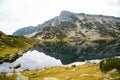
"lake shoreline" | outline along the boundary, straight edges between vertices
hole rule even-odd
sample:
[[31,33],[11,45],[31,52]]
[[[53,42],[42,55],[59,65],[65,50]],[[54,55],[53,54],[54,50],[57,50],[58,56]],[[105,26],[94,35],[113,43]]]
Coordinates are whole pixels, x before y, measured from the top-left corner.
[[38,43],[34,43],[36,44],[32,44],[29,48],[25,48],[18,51],[17,53],[11,54],[9,56],[3,57],[0,58],[0,64],[2,64],[4,62],[13,62],[18,58],[20,57],[25,53],[34,47],[38,46]]
[[42,80],[48,79],[61,80],[76,79],[74,80],[79,79],[83,80],[82,79],[83,76],[85,79],[86,80],[88,80],[88,77],[86,76],[90,76],[97,75],[91,78],[97,80],[104,78],[102,77],[104,77],[104,73],[101,72],[99,68],[99,64],[97,63],[90,63],[88,64],[79,65],[63,66],[54,66],[49,68],[37,69],[30,70],[28,69],[22,71],[16,72],[17,71],[11,72],[1,73],[1,75],[3,74],[5,75],[4,78],[13,77],[13,75],[17,75],[13,78],[16,79],[17,79],[19,75],[18,74],[22,75],[21,80],[23,77],[27,79],[25,80],[33,80],[37,79]]

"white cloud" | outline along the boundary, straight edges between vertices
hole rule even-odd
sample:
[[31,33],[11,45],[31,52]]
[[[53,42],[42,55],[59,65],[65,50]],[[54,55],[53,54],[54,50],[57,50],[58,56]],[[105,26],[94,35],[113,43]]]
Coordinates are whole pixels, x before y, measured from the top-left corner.
[[[116,16],[120,16],[120,8],[119,10],[120,5],[120,1],[118,0],[63,0],[65,1],[61,0],[0,0],[0,30],[4,31],[6,33],[10,34],[16,30],[21,27],[32,25],[35,25],[40,24],[49,19],[59,15],[61,10],[68,10],[74,12],[81,13],[96,14],[100,14]],[[10,29],[8,33],[8,29],[11,28],[11,31]],[[8,26],[10,27],[5,27]]]

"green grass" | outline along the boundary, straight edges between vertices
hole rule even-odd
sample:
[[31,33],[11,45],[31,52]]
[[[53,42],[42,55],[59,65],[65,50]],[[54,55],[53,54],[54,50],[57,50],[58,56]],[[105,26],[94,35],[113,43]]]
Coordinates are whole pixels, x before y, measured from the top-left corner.
[[0,57],[5,57],[9,55],[10,54],[14,54],[18,52],[20,50],[18,48],[8,47],[3,48],[5,49],[0,50]]
[[[44,80],[46,78],[57,78],[59,80],[73,80],[71,79],[76,80],[102,80],[104,75],[105,74],[101,72],[99,68],[99,64],[87,64],[83,65],[74,67],[71,66],[71,67],[66,66],[58,67],[47,68],[44,70],[43,71],[38,69],[34,70],[26,70],[22,71],[22,75],[26,76],[30,78],[30,80]],[[81,76],[81,75],[85,75],[86,76]]]
[[33,39],[29,39],[22,36],[17,36],[5,35],[4,33],[0,32],[0,57],[4,58],[5,57],[10,56],[8,55],[18,53],[19,50],[25,50],[31,48],[35,45],[38,44],[38,41]]
[[[25,70],[18,73],[21,73],[21,75],[29,78],[29,80],[46,80],[44,79],[49,80],[103,80],[105,79],[110,80],[110,78],[114,78],[113,80],[119,80],[120,80],[120,79],[119,75],[120,77],[120,73],[117,71],[118,72],[114,71],[111,71],[107,73],[104,73],[100,70],[99,65],[100,64],[83,64],[85,65],[71,66],[64,66],[54,67],[41,69],[29,70]],[[15,80],[19,75],[14,72],[13,75],[7,77],[5,73],[2,73],[2,77],[0,74],[0,80]],[[119,77],[118,79],[115,78],[117,77]],[[109,77],[108,75],[109,73]]]

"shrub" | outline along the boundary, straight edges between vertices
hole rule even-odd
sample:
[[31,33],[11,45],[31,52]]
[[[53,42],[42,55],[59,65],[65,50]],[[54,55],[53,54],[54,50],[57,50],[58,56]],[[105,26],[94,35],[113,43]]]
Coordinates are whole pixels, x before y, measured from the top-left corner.
[[76,67],[75,63],[74,65],[73,63],[72,67]]
[[107,58],[109,59],[102,60],[100,63],[100,67],[101,71],[106,72],[111,70],[114,69],[120,70],[120,58]]

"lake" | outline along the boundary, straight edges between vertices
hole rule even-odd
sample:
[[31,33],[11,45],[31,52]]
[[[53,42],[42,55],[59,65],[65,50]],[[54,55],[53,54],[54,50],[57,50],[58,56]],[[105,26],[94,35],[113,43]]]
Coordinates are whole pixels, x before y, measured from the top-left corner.
[[38,46],[33,48],[24,54],[15,61],[11,63],[7,62],[0,64],[0,72],[5,72],[12,71],[14,66],[18,65],[16,64],[21,64],[21,67],[15,70],[18,71],[26,69],[32,69],[48,67],[54,66],[69,65],[73,63],[83,64],[85,60],[95,60],[99,61],[100,59],[104,59],[104,58],[120,56],[120,41],[118,40],[111,40],[113,41],[109,41],[100,43],[92,43],[87,41],[73,42],[68,42],[70,43],[64,42],[53,42],[55,43],[47,42],[43,42]]

